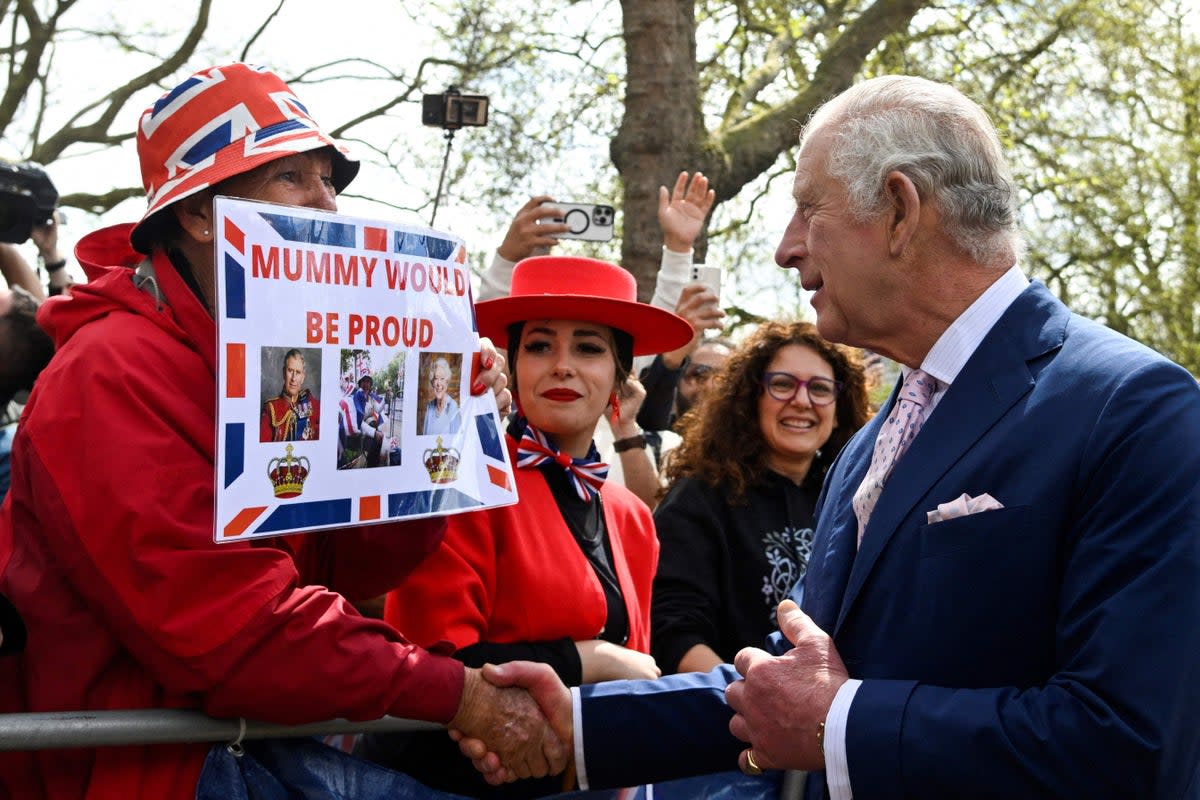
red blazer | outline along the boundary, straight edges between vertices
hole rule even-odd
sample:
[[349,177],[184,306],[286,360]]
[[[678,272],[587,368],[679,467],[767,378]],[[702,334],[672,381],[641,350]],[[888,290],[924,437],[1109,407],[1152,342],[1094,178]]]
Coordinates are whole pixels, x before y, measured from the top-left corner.
[[[567,526],[539,469],[514,469],[520,502],[515,505],[452,516],[444,542],[387,597],[385,618],[414,642],[427,647],[448,640],[457,649],[482,641],[498,643],[551,640],[566,637],[579,641],[597,638],[606,621],[607,607],[601,583]],[[643,652],[649,651],[649,615],[652,584],[659,548],[651,513],[645,504],[622,485],[607,481],[600,492],[616,571],[624,599],[631,629],[627,647]],[[505,437],[515,464],[515,441]]]

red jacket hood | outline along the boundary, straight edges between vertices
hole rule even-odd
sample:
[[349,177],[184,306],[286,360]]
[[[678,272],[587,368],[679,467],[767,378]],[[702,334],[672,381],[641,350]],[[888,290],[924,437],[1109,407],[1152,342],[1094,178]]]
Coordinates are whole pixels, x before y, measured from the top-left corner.
[[132,271],[148,257],[132,248],[128,237],[134,223],[126,223],[98,230],[83,237],[75,247],[75,254],[88,279],[88,283],[73,286],[69,294],[48,299],[38,312],[38,322],[60,349],[83,325],[115,312],[133,313],[151,320],[166,332],[205,355],[206,360],[215,369],[216,339],[215,323],[160,250],[154,254],[153,261],[157,283],[167,302],[160,308],[152,294],[136,287]]

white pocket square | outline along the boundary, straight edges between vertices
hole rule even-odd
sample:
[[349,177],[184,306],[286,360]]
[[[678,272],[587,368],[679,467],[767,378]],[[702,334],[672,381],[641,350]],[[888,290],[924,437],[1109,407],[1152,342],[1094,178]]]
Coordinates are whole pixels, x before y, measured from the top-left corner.
[[1000,509],[1005,507],[989,494],[985,493],[973,498],[965,493],[948,502],[939,504],[936,509],[927,512],[927,524],[932,524],[989,510]]

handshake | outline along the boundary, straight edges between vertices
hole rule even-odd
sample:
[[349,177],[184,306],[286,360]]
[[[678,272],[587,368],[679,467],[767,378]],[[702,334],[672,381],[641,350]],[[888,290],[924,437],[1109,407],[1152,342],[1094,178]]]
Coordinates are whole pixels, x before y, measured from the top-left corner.
[[468,668],[459,710],[447,725],[451,736],[489,784],[497,785],[521,778],[534,778],[561,773],[570,761],[573,749],[572,703],[569,691],[548,665],[529,662],[511,662],[500,666],[486,665],[480,670]]

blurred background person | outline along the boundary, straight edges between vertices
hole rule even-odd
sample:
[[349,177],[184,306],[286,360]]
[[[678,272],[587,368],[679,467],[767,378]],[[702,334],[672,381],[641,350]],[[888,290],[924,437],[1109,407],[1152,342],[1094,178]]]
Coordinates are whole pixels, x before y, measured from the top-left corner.
[[762,646],[767,635],[776,629],[775,609],[804,575],[812,543],[813,513],[824,475],[841,448],[867,420],[867,397],[864,373],[856,352],[824,341],[810,322],[765,322],[741,344],[709,380],[710,388],[679,423],[683,438],[664,468],[671,487],[653,515],[661,547],[652,603],[652,653],[666,672],[706,671],[730,661],[743,646]]
[[686,367],[681,370],[675,394],[674,413],[671,421],[672,425],[696,404],[705,390],[711,385],[711,378],[724,364],[733,351],[735,345],[725,338],[707,338],[701,340],[688,358]]
[[[59,193],[41,164],[29,161],[19,163],[0,158],[0,244],[0,269],[11,286],[21,285],[39,300],[62,293],[73,283],[67,269],[67,259],[59,250],[58,241],[59,225],[66,219],[58,208]],[[22,269],[13,259],[21,253],[14,245],[20,245],[29,240],[33,242],[47,277],[45,294],[41,289],[37,272],[26,264]]]
[[[623,486],[607,480],[593,437],[601,416],[616,403],[635,355],[674,349],[692,337],[691,325],[670,312],[637,302],[634,276],[614,264],[586,258],[543,256],[521,260],[514,271],[511,295],[476,304],[479,332],[508,347],[515,406],[506,437],[520,499],[518,504],[452,517],[444,543],[388,597],[385,618],[420,644],[451,643],[455,656],[471,667],[522,659],[548,663],[568,686],[625,678],[652,678],[661,674],[650,655],[649,604],[658,546],[649,509]],[[509,787],[490,788],[445,735],[365,735],[362,754],[415,776],[434,788],[480,797],[534,797],[561,789],[561,779],[519,782]]]
[[7,493],[10,482],[10,457],[19,419],[27,394],[55,352],[51,338],[37,325],[36,316],[39,305],[44,296],[34,271],[14,245],[0,242],[0,269],[10,288],[0,290],[0,502]]
[[715,200],[715,192],[709,188],[707,177],[698,172],[691,176],[685,171],[679,174],[673,187],[659,186],[658,218],[663,234],[663,251],[651,305],[672,310],[692,323],[694,334],[692,340],[674,351],[635,360],[635,369],[646,387],[647,399],[639,416],[639,422],[647,431],[657,459],[663,450],[662,440],[673,438],[663,433],[670,430],[677,416],[677,392],[682,373],[710,333],[721,330],[725,315],[720,306],[720,297],[706,285],[692,280],[695,241]]

